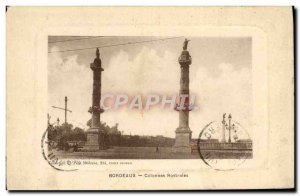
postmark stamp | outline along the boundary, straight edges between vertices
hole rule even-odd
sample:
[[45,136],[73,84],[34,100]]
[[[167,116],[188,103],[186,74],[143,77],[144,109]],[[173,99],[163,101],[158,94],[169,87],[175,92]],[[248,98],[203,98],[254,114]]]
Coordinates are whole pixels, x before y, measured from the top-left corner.
[[204,162],[205,164],[214,169],[219,170],[233,170],[238,168],[248,159],[253,159],[253,147],[252,140],[249,135],[245,128],[238,122],[233,119],[231,113],[227,116],[223,113],[223,121],[213,121],[207,124],[200,133],[198,141],[198,149],[200,157]]
[[[44,133],[43,133],[41,141],[41,148],[43,157],[47,162],[50,166],[56,170],[61,171],[75,171],[78,169],[70,167],[72,165],[76,165],[70,160],[64,160],[57,157],[53,151],[54,150],[53,145],[48,139],[48,132],[50,128],[51,130],[51,126],[48,126],[48,127]],[[66,166],[68,167],[65,167]]]

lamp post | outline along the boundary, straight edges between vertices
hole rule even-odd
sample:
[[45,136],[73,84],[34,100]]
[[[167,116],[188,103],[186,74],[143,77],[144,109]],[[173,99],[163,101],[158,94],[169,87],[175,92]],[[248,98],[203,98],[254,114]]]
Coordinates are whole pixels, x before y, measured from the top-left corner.
[[71,112],[69,113],[73,112],[67,108],[67,103],[68,99],[66,95],[65,97],[65,107],[64,108],[60,107],[52,106],[53,108],[63,110],[65,111],[65,124],[67,124],[67,112]]
[[222,138],[221,142],[224,143],[226,142],[225,135],[226,123],[225,119],[226,117],[226,113],[223,114],[222,127]]
[[65,124],[67,124],[67,103],[68,99],[66,95],[65,97]]
[[232,129],[231,125],[232,127],[231,122],[232,117],[230,113],[228,117],[229,123],[228,129],[229,131],[229,136],[228,143],[231,143],[231,127]]

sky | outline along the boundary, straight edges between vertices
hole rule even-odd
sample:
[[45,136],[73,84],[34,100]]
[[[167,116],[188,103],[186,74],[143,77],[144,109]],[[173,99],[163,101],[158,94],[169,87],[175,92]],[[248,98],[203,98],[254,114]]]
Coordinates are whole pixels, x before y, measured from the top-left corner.
[[[153,94],[165,95],[177,95],[179,91],[180,69],[178,58],[182,50],[184,37],[169,39],[170,37],[88,37],[68,37],[50,36],[48,40],[48,111],[51,116],[51,123],[55,122],[58,117],[62,123],[64,119],[64,111],[52,108],[52,106],[64,107],[64,97],[68,96],[68,108],[73,112],[68,114],[68,121],[75,126],[87,129],[86,122],[92,117],[88,110],[92,101],[92,71],[89,64],[94,62],[96,47],[168,38],[163,41],[158,41],[100,48],[100,56],[104,70],[102,74],[102,94],[125,94],[129,96]],[[222,121],[222,113],[231,113],[234,120],[239,122],[251,133],[252,113],[252,64],[251,60],[252,56],[251,38],[247,37],[188,37],[190,41],[188,47],[192,60],[190,67],[190,93],[196,95],[196,103],[199,109],[190,112],[190,128],[193,132],[193,138],[197,138],[204,126],[212,121]],[[178,112],[174,110],[163,110],[157,107],[148,111],[130,110],[123,108],[116,111],[105,111],[101,116],[101,121],[111,126],[117,123],[124,134],[153,135],[162,135],[174,138],[179,122]],[[92,48],[84,50],[74,50],[81,48]],[[54,51],[73,50],[66,52],[56,52]]]

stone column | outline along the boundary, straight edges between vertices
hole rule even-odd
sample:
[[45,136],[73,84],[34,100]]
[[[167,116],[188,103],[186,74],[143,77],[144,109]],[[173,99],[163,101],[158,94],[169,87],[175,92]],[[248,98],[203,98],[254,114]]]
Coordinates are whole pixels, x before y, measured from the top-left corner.
[[92,113],[91,126],[89,130],[88,128],[87,135],[87,141],[84,146],[83,150],[93,151],[95,150],[104,149],[105,148],[105,144],[103,139],[101,139],[104,134],[102,130],[100,130],[100,114],[104,111],[100,108],[101,90],[101,72],[105,70],[101,67],[101,62],[99,50],[97,47],[96,53],[96,57],[94,60],[94,62],[90,64],[90,67],[93,72],[93,84],[92,103],[92,107],[90,107],[89,112]]
[[[175,143],[172,150],[176,153],[191,153],[191,146],[190,144],[192,132],[189,127],[189,98],[188,96],[185,100],[185,109],[177,109],[179,112],[179,127],[176,129],[175,134],[176,134],[175,139]],[[183,50],[178,60],[180,65],[181,70],[180,89],[180,94],[183,98],[183,95],[188,95],[189,97],[189,65],[191,64],[192,60],[188,50],[187,52],[187,44],[188,40],[186,40],[184,44]]]

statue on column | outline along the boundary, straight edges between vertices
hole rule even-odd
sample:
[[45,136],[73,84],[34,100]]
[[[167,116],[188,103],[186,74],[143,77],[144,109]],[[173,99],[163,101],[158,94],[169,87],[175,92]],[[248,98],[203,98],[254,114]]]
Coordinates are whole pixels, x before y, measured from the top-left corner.
[[91,68],[99,68],[100,66],[101,70],[102,71],[103,71],[105,70],[101,67],[102,63],[100,57],[100,53],[98,48],[97,47],[96,54],[96,58],[95,58],[93,63],[91,64]]
[[183,44],[183,50],[187,50],[188,42],[191,40],[185,39],[184,43]]

